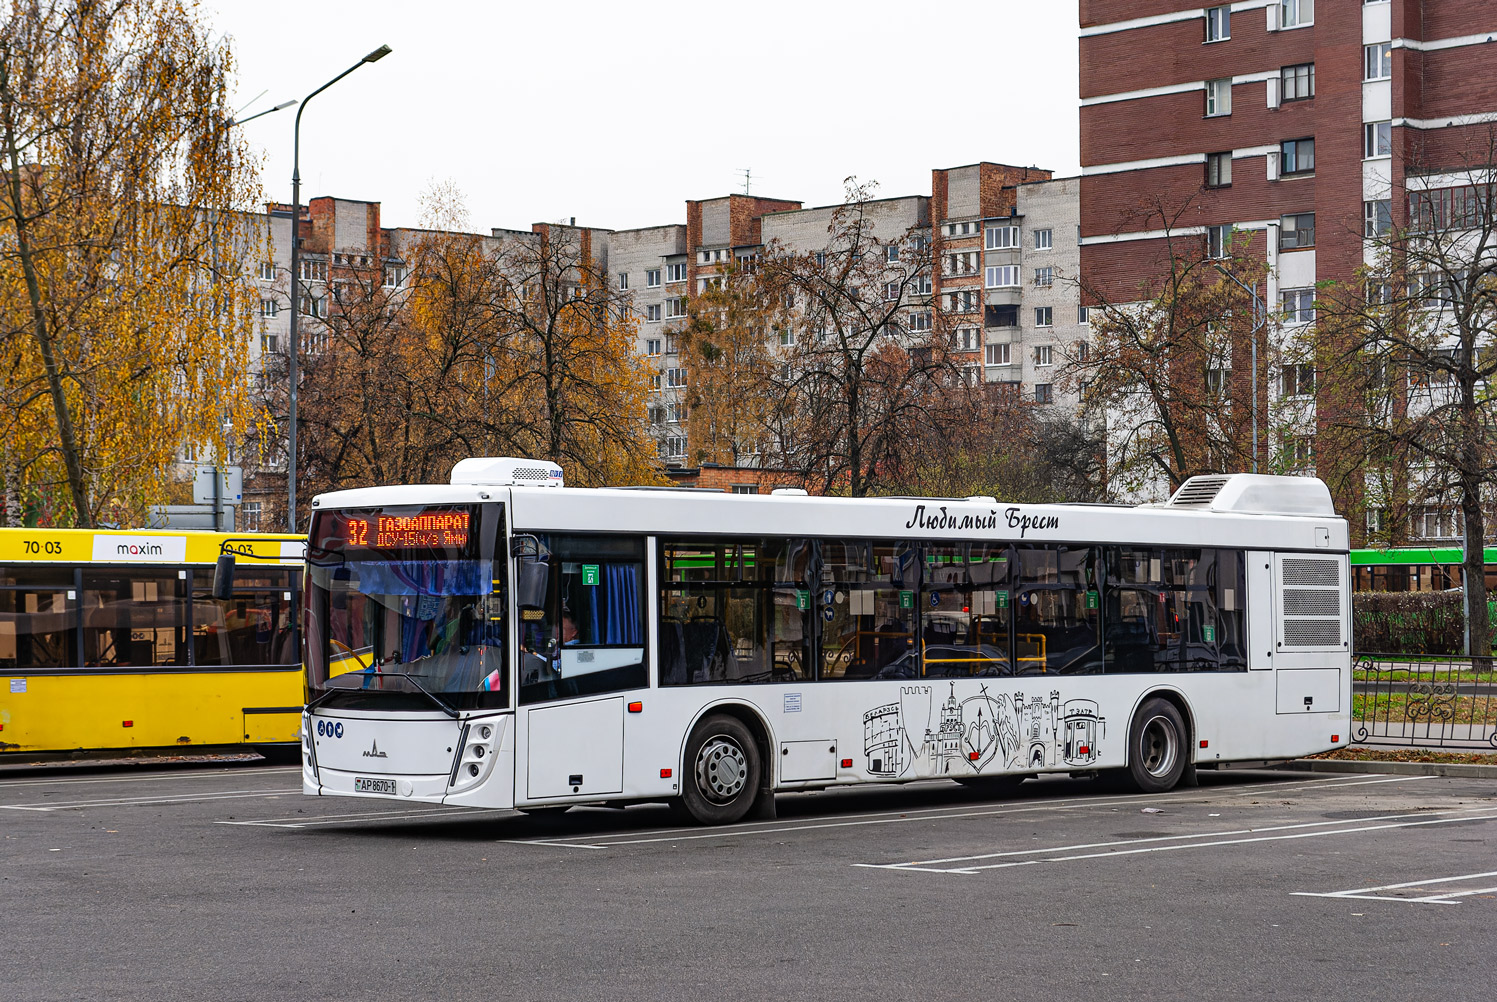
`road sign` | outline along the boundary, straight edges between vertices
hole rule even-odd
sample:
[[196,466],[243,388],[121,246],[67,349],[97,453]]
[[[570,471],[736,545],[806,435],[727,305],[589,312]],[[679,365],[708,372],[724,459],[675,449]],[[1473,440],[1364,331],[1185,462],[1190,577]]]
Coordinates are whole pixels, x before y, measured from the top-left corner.
[[[195,504],[213,504],[238,505],[242,502],[243,484],[242,468],[235,466],[216,466],[212,464],[196,464],[193,482],[193,499]],[[215,498],[215,479],[217,479],[217,495]]]

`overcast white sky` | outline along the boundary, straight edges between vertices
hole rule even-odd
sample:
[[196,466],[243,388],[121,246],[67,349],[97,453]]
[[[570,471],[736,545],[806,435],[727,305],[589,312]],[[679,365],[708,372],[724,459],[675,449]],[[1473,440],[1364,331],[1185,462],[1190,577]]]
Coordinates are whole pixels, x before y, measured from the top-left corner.
[[[816,205],[839,201],[844,176],[877,179],[882,196],[929,192],[930,170],[986,160],[1052,168],[1058,175],[1078,173],[1077,0],[948,0],[939,4],[767,0],[749,4],[428,0],[206,0],[213,30],[233,37],[238,64],[236,108],[266,91],[243,115],[304,96],[383,43],[394,49],[383,61],[364,66],[312,101],[302,119],[302,198],[330,195],[381,201],[384,226],[418,225],[420,195],[435,181],[451,181],[464,192],[474,230],[575,217],[580,224],[619,229],[685,220],[683,201],[742,190],[741,169],[753,169],[752,192]],[[266,198],[289,201],[294,108],[245,124],[245,135],[264,155]]]

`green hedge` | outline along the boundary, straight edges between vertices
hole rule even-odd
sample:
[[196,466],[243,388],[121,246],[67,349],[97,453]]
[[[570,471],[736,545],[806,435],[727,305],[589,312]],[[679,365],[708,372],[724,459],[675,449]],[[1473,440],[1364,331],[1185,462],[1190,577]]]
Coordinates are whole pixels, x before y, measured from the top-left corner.
[[1358,651],[1385,653],[1448,655],[1460,653],[1464,646],[1464,617],[1462,596],[1457,590],[1425,593],[1358,592],[1353,595],[1353,648]]

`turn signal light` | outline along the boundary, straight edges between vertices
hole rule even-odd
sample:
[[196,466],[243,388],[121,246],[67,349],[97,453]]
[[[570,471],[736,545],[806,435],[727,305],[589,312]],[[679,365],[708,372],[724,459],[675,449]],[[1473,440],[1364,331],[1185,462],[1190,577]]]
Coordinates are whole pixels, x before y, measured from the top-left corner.
[[642,712],[642,702],[638,701],[628,703],[628,712],[633,713],[638,713]]
[[672,778],[672,769],[668,768],[664,768],[660,770],[660,778]]
[[849,758],[841,759],[841,768],[853,768],[853,760]]

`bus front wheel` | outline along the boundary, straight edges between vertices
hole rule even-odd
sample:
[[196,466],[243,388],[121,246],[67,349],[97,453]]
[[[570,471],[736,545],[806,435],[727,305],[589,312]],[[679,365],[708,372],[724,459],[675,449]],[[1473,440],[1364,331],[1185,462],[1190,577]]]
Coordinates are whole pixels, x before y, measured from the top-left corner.
[[1179,782],[1186,765],[1186,730],[1179,710],[1167,700],[1157,697],[1146,700],[1136,715],[1130,728],[1127,772],[1132,786],[1142,793],[1158,793],[1170,790]]
[[749,810],[759,793],[761,766],[758,746],[748,728],[734,717],[714,715],[706,718],[693,730],[686,746],[685,769],[682,785],[682,804],[693,819],[702,824],[729,824],[740,820]]

